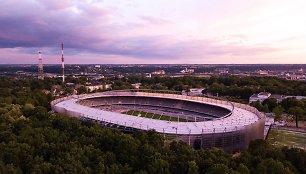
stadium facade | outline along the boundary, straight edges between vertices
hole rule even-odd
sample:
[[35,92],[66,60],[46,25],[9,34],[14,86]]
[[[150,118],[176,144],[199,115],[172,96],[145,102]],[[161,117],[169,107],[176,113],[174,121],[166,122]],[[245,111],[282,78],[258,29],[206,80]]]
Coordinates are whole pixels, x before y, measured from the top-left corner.
[[[173,137],[174,140],[186,142],[195,148],[207,148],[216,147],[221,148],[228,152],[237,152],[247,148],[251,140],[264,139],[264,131],[265,115],[255,108],[248,105],[210,98],[189,96],[181,95],[177,92],[165,91],[143,90],[121,90],[119,91],[110,91],[98,93],[80,95],[76,95],[60,98],[51,102],[51,106],[53,111],[66,114],[81,119],[92,120],[104,126],[118,129],[126,131],[136,131],[141,130],[145,131],[154,130],[164,135],[164,137]],[[128,112],[132,113],[141,111],[145,115],[127,115]]]

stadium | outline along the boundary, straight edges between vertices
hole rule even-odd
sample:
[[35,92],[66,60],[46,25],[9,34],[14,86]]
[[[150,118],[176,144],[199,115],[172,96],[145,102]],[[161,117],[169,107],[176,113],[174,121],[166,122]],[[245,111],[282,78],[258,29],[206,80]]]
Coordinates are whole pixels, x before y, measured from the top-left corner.
[[111,91],[89,94],[69,96],[57,99],[51,102],[51,106],[53,111],[66,114],[78,118],[88,120],[92,120],[103,126],[122,130],[128,132],[132,132],[141,130],[145,131],[154,130],[164,135],[165,139],[169,139],[186,142],[195,148],[207,148],[216,147],[221,148],[228,152],[238,152],[248,147],[250,141],[264,138],[264,130],[265,116],[256,109],[248,105],[210,98],[204,97],[198,97],[182,95],[178,92],[170,91],[140,90],[120,90],[118,91]]

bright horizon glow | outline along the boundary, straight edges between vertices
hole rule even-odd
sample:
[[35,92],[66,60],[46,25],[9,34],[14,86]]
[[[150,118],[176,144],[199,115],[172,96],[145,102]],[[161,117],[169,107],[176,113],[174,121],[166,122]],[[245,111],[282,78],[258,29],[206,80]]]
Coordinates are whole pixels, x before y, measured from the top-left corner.
[[42,1],[34,0],[12,0],[1,2],[0,11],[0,64],[34,64],[38,63],[37,50],[43,50],[43,64],[60,64],[61,53],[60,46],[62,40],[65,44],[65,63],[70,64],[306,64],[306,1],[302,0],[291,1],[287,0],[234,0],[230,1],[224,0],[211,1],[207,0],[171,0],[167,1],[157,0],[128,0],[124,1],[114,0],[46,0]]

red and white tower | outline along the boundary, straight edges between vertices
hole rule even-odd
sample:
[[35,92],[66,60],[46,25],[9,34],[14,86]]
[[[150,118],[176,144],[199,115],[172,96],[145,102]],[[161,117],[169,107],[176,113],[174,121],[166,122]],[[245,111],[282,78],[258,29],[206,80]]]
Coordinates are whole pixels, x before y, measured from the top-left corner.
[[38,78],[39,80],[43,80],[44,78],[43,73],[43,69],[42,56],[42,52],[40,51],[38,51]]
[[64,67],[64,45],[62,41],[61,45],[62,57],[61,59],[62,63],[62,81],[64,84],[65,80]]

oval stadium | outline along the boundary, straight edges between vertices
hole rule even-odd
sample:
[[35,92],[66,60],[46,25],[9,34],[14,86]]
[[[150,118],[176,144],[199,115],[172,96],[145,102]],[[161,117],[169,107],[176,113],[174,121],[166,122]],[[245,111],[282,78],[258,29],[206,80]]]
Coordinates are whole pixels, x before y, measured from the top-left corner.
[[264,139],[264,130],[265,116],[256,109],[248,105],[204,97],[198,97],[182,95],[178,92],[146,90],[121,90],[119,91],[111,91],[89,94],[77,95],[60,98],[51,102],[51,106],[53,111],[66,114],[73,117],[88,120],[92,120],[103,126],[118,129],[129,132],[132,132],[141,130],[145,131],[154,130],[164,135],[165,138],[186,142],[195,148],[207,148],[216,147],[221,148],[230,153],[237,152],[247,148],[251,140]]

